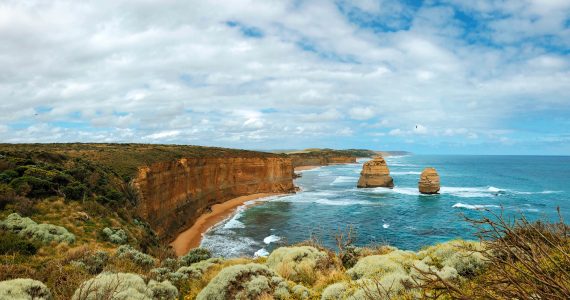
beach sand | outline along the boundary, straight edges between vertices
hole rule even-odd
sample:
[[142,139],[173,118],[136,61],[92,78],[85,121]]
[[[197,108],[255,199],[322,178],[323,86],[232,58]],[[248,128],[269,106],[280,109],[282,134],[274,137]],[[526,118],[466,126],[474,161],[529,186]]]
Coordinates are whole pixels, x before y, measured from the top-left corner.
[[199,246],[202,239],[202,235],[212,227],[230,216],[235,212],[236,208],[245,204],[245,202],[257,199],[278,195],[280,194],[266,193],[259,193],[235,198],[222,203],[213,205],[210,212],[202,214],[190,228],[179,234],[175,240],[170,244],[173,248],[177,256],[180,256],[185,254],[191,249]]
[[296,167],[295,166],[294,171],[301,171],[314,169],[322,166],[298,166],[300,167]]

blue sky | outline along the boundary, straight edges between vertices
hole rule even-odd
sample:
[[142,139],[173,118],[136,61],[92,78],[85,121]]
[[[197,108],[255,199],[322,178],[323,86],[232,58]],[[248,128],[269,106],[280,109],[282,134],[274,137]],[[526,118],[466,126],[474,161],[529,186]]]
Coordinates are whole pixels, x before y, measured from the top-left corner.
[[334,1],[130,1],[7,1],[0,2],[0,111],[0,142],[127,142],[193,144],[255,149],[291,149],[319,147],[401,150],[430,154],[570,154],[570,2],[566,0],[444,1],[386,1],[382,0]]

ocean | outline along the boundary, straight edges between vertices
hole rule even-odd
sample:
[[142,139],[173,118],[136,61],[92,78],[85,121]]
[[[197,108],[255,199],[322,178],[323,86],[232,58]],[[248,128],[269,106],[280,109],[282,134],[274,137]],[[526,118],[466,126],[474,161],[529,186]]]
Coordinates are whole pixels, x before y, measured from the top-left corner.
[[[409,155],[389,157],[386,160],[395,184],[394,189],[379,188],[357,189],[356,184],[365,158],[355,164],[331,165],[301,172],[302,176],[294,181],[302,189],[299,193],[267,199],[258,203],[249,203],[239,208],[236,214],[205,233],[201,246],[210,249],[214,254],[227,257],[266,255],[276,247],[297,243],[313,237],[329,248],[336,250],[336,235],[352,226],[356,235],[355,245],[388,244],[402,249],[417,250],[425,246],[458,238],[476,239],[475,230],[464,218],[479,218],[490,215],[485,209],[511,217],[523,214],[530,220],[543,219],[558,220],[557,206],[566,220],[570,220],[570,156],[448,156]],[[420,195],[416,186],[421,172],[427,166],[436,168],[441,178],[441,190],[439,195]]]

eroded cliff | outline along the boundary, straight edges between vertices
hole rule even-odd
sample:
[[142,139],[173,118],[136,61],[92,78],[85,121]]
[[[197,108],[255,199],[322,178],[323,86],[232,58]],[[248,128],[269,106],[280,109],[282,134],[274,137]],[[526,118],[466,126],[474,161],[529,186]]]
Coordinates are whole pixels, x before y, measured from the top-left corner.
[[154,163],[147,167],[141,167],[134,181],[140,192],[140,198],[137,208],[140,215],[147,220],[162,240],[172,240],[178,233],[192,225],[198,217],[212,205],[223,202],[236,197],[258,193],[285,193],[294,192],[292,159],[284,157],[235,157],[231,158],[213,157],[211,158],[183,158],[175,161]]

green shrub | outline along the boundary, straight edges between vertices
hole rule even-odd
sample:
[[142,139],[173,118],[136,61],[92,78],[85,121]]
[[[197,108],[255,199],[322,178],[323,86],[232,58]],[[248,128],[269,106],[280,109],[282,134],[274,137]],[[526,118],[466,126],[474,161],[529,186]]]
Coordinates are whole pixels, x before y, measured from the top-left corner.
[[182,256],[179,258],[179,262],[181,266],[190,266],[191,264],[199,262],[211,258],[211,253],[208,249],[202,248],[195,248],[191,250],[186,255]]
[[75,292],[72,298],[74,300],[87,300],[110,299],[151,299],[152,295],[144,281],[139,275],[128,273],[103,273],[82,283]]
[[204,260],[193,264],[189,266],[182,266],[175,272],[187,275],[187,277],[192,278],[200,278],[209,268],[214,266],[223,262],[223,259],[217,258],[209,258],[211,259]]
[[271,296],[277,299],[288,299],[290,296],[289,288],[285,280],[263,265],[251,263],[252,264],[230,266],[221,270],[218,274],[197,296],[196,300],[215,300],[238,299],[255,299],[264,295]]
[[426,264],[434,266],[440,269],[446,267],[454,268],[460,276],[467,277],[473,277],[480,273],[486,266],[487,262],[480,252],[482,249],[482,245],[478,242],[456,240],[431,246],[419,252],[418,255]]
[[284,278],[297,282],[301,282],[312,283],[315,278],[314,273],[317,266],[321,268],[330,267],[326,265],[328,258],[327,253],[310,246],[300,246],[296,247],[281,247],[273,251],[269,256],[266,263],[269,268],[275,271]]
[[139,266],[146,268],[151,267],[156,264],[156,259],[151,256],[147,254],[141,252],[135,249],[129,245],[123,245],[118,248],[116,252],[116,257],[124,259],[129,259],[136,263]]
[[12,180],[10,184],[19,194],[30,197],[35,198],[50,196],[55,195],[55,185],[49,181],[44,179],[38,178],[31,176],[24,176]]
[[42,282],[30,279],[20,279],[16,279],[5,281],[0,282],[0,299],[23,300],[33,299],[34,300],[49,300],[54,299],[50,291]]
[[164,281],[160,282],[152,280],[150,280],[148,284],[148,288],[149,288],[152,294],[152,299],[161,300],[173,300],[178,298],[178,289],[168,281]]
[[12,187],[7,184],[3,183],[0,183],[0,209],[4,209],[5,205],[12,202],[16,196],[16,193]]
[[67,200],[79,200],[83,199],[85,195],[86,195],[88,190],[87,188],[84,184],[77,182],[72,182],[72,183],[68,185],[63,188],[63,192]]
[[128,241],[128,237],[124,230],[123,230],[119,228],[113,229],[107,227],[102,230],[103,235],[105,238],[105,240],[109,241],[116,244],[124,244]]
[[103,271],[107,264],[109,260],[109,254],[105,251],[99,250],[84,256],[80,259],[71,262],[74,264],[80,266],[84,269],[91,274],[97,274]]
[[18,235],[11,232],[0,230],[0,255],[11,254],[34,255],[37,251],[39,247],[37,243],[30,241]]
[[11,213],[4,221],[0,222],[0,228],[5,229],[24,237],[44,243],[48,243],[53,241],[58,242],[66,242],[70,244],[75,242],[75,236],[67,231],[64,227],[48,224],[38,224],[29,218],[22,218],[18,213]]
[[0,174],[0,183],[4,183],[7,184],[9,183],[14,179],[18,177],[19,177],[19,175],[16,171],[12,170],[7,170],[1,173]]
[[407,274],[413,264],[417,259],[415,252],[407,251],[397,250],[387,254],[381,255],[373,255],[362,258],[356,263],[354,267],[348,270],[347,273],[352,279],[356,280],[362,278],[380,278],[385,275],[391,273],[400,273]]
[[348,298],[347,295],[349,293],[350,287],[348,283],[344,282],[339,282],[328,286],[324,289],[321,296],[321,300],[343,300]]

